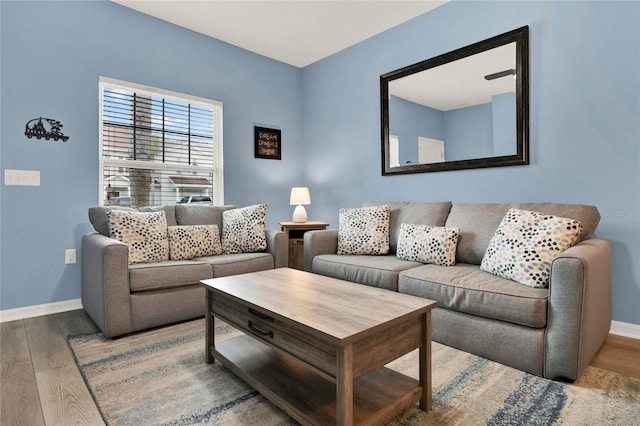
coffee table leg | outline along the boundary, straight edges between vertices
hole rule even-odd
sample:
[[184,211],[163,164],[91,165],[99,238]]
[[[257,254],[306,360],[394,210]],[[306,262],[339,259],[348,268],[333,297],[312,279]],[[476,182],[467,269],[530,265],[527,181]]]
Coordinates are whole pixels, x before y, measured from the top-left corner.
[[337,411],[336,416],[337,424],[342,425],[349,426],[353,425],[353,347],[351,344],[338,349],[337,353],[336,402]]
[[205,322],[205,360],[207,364],[214,363],[214,359],[212,355],[210,349],[213,344],[214,346],[215,336],[215,330],[214,317],[211,313],[211,300],[213,296],[211,291],[206,291],[206,299]]
[[419,379],[422,390],[422,396],[420,400],[420,408],[425,411],[430,411],[432,408],[432,377],[431,354],[431,310],[423,314],[423,320],[422,343],[419,350]]

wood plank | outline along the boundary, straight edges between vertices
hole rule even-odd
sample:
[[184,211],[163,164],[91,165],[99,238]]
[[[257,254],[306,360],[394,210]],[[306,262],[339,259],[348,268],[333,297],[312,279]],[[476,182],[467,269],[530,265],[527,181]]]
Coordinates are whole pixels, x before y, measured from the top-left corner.
[[356,379],[406,354],[419,347],[423,344],[422,333],[423,329],[422,318],[422,314],[408,319],[402,323],[393,325],[378,333],[367,337],[354,343],[354,358],[355,362],[353,375]]
[[105,425],[89,391],[86,386],[78,369],[75,364],[37,372],[36,377],[42,401],[42,409],[48,424],[61,425]]
[[29,425],[37,426],[45,424],[32,364],[23,320],[19,320],[0,324],[0,425]]
[[[245,332],[244,336],[209,346],[210,354],[295,419],[303,424],[382,424],[420,399],[422,407],[429,407],[431,392],[423,392],[423,386],[432,384],[423,373],[421,383],[413,379],[396,389],[396,378],[387,376],[384,365],[420,346],[422,373],[429,367],[430,355],[425,341],[430,325],[428,313],[438,304],[433,301],[400,294],[292,269],[283,268],[202,281],[209,295],[210,321],[212,316],[217,316]],[[378,378],[364,387],[357,384],[371,377]],[[317,399],[323,403],[319,406],[314,403]],[[376,386],[380,391],[371,393]]]
[[338,349],[337,360],[336,394],[337,410],[336,419],[338,425],[351,426],[354,424],[354,410],[353,406],[354,402],[353,385],[354,376],[353,371],[353,345],[348,345]]
[[[258,309],[263,308],[283,320],[294,320],[310,335],[333,344],[339,343],[344,345],[364,336],[376,334],[380,326],[387,327],[389,323],[400,322],[406,317],[431,310],[436,306],[436,302],[369,286],[347,282],[333,278],[288,268],[281,268],[271,270],[201,281],[204,287],[217,294],[226,294]],[[349,312],[348,317],[343,314]]]
[[[301,338],[302,333],[298,333],[296,328],[277,320],[273,322],[264,322],[258,317],[252,317],[248,314],[234,309],[225,304],[219,295],[215,295],[215,299],[211,304],[213,315],[244,332],[260,340],[267,345],[271,345],[305,362],[315,371],[328,377],[335,377],[335,349],[322,344],[319,340],[308,339],[308,336]],[[257,333],[255,326],[267,332],[267,334]],[[326,352],[332,350],[332,355]]]
[[423,390],[420,401],[420,408],[426,411],[430,411],[432,407],[432,337],[431,312],[428,312],[422,315],[423,331],[421,334],[423,340],[419,350],[419,380]]
[[[96,406],[76,365],[71,351],[54,315],[49,315],[25,320],[25,326],[28,340],[31,351],[34,371],[43,413],[47,424],[84,424],[88,425],[104,424]],[[76,320],[66,321],[63,315],[59,320],[70,330],[78,327],[77,323],[73,325]]]
[[640,378],[640,340],[616,335],[609,335],[602,346],[591,361],[591,366],[616,372],[631,377]]
[[26,337],[26,331],[22,320],[0,323],[0,360],[5,361],[9,360],[16,361],[30,361],[30,353],[28,343]]
[[207,307],[205,313],[205,362],[208,364],[214,363],[214,359],[209,348],[215,346],[215,320],[212,314],[211,307],[213,299],[212,293],[206,290],[206,299]]
[[99,331],[99,329],[95,323],[89,317],[84,310],[80,309],[56,314],[53,315],[62,334],[65,339],[69,336],[90,333],[94,333]]
[[53,315],[48,315],[24,320],[27,333],[27,337],[31,351],[33,367],[36,373],[40,371],[67,366],[71,363],[75,364],[71,351]]
[[[216,351],[212,351],[213,355],[239,377],[288,414],[303,425],[316,425],[335,424],[337,411],[336,398],[336,385],[299,364],[288,356],[281,355],[275,350],[248,336],[242,336],[216,343]],[[354,424],[382,424],[394,417],[419,400],[422,390],[417,380],[386,368],[382,368],[357,380],[353,386],[353,412]],[[395,401],[401,401],[392,407],[388,406]]]
[[[32,365],[30,360],[31,356],[28,346],[24,323],[23,320],[0,323],[0,359],[2,366],[0,377],[0,425],[41,425],[45,424]],[[633,377],[640,378],[640,340],[613,335],[609,335],[599,352],[594,358],[590,365]],[[73,334],[57,319],[63,334],[68,333]],[[79,413],[77,417],[87,418],[92,416]],[[10,360],[13,364],[6,368],[5,362]],[[72,417],[64,414],[56,415],[60,417]],[[47,424],[56,424],[48,418]],[[87,389],[83,382],[79,387]],[[17,365],[25,360],[25,364]],[[361,405],[366,402],[361,400]],[[365,418],[364,423],[368,423]]]

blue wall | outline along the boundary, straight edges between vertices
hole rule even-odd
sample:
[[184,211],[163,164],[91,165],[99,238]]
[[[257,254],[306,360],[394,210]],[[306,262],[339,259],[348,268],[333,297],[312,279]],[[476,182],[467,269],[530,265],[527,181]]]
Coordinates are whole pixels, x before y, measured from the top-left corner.
[[447,161],[462,160],[473,158],[484,158],[493,156],[493,129],[492,106],[491,102],[483,104],[450,110],[444,113],[445,153],[445,158]]
[[[76,247],[79,261],[81,236],[92,229],[87,216],[88,207],[97,205],[100,197],[98,179],[98,79],[100,75],[221,101],[224,106],[225,203],[241,205],[266,202],[270,227],[275,228],[279,220],[288,220],[293,212],[288,200],[290,187],[300,185],[302,148],[301,113],[301,69],[272,60],[133,11],[111,2],[70,1],[24,2],[1,1],[1,168],[41,171],[41,187],[1,186],[1,271],[0,310],[80,298],[80,264],[64,265],[64,249]],[[255,159],[253,152],[253,123],[277,127],[282,130],[283,146],[282,160]],[[66,143],[25,138],[24,123],[41,115],[63,122],[62,132],[71,138]]]
[[444,117],[444,112],[406,100],[396,96],[390,96],[389,102],[390,120],[390,133],[399,137],[399,160],[400,165],[404,165],[409,161],[414,164],[418,164],[418,136],[441,140],[445,140]]
[[517,135],[517,126],[516,122],[517,118],[516,109],[516,95],[514,91],[502,94],[493,97],[492,102],[493,136],[493,156],[511,155],[516,154],[516,149],[513,143]]
[[[636,2],[474,2],[454,0],[430,12],[303,69],[303,98],[305,181],[316,198],[308,210],[310,217],[337,225],[339,208],[359,206],[364,200],[407,200],[469,202],[496,202],[547,201],[592,204],[598,207],[603,216],[596,234],[611,241],[613,249],[613,320],[640,325],[640,149],[639,102],[640,4]],[[407,175],[381,176],[379,75],[525,25],[530,28],[530,119],[531,165]]]
[[[1,36],[0,168],[41,170],[41,187],[0,186],[0,310],[80,298],[80,265],[64,265],[64,248],[80,248],[80,236],[90,230],[86,208],[98,203],[98,75],[102,75],[224,101],[225,177],[225,201],[236,204],[268,203],[270,228],[291,215],[288,197],[291,185],[310,185],[313,204],[307,207],[310,220],[324,220],[337,227],[338,208],[358,206],[370,199],[471,202],[553,201],[595,204],[603,216],[596,234],[613,242],[613,319],[640,325],[640,150],[639,101],[640,5],[636,2],[471,2],[455,0],[415,19],[300,70],[250,53],[107,2],[0,2]],[[530,26],[530,107],[531,165],[523,166],[381,177],[379,75],[524,25]],[[254,123],[280,127],[283,132],[283,160],[253,159],[252,132]],[[27,140],[22,133],[25,122],[40,115],[61,120],[68,143]]]

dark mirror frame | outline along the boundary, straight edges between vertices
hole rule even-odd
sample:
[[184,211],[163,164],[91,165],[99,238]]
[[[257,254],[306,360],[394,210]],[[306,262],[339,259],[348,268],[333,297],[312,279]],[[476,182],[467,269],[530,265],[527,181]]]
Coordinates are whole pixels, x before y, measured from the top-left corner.
[[[381,116],[382,138],[382,175],[406,174],[503,166],[522,165],[529,164],[529,54],[528,25],[514,30],[473,44],[390,72],[380,76]],[[396,167],[390,167],[389,146],[389,83],[394,80],[432,68],[470,56],[508,44],[516,42],[516,125],[517,133],[516,142],[516,155],[511,155],[452,161],[447,161],[439,163],[404,165]]]

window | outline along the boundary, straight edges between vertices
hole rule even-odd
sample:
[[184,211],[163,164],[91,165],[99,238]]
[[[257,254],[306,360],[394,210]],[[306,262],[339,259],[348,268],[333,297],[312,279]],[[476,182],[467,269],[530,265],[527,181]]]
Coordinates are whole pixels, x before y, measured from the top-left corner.
[[389,137],[389,157],[390,167],[400,167],[399,158],[399,140],[398,136],[390,134]]
[[209,197],[212,203],[218,205],[224,204],[223,175],[222,102],[185,95],[108,78],[100,77],[99,157],[100,167],[100,187],[102,204],[119,204],[122,199],[134,207],[150,205],[174,204],[187,196]]

